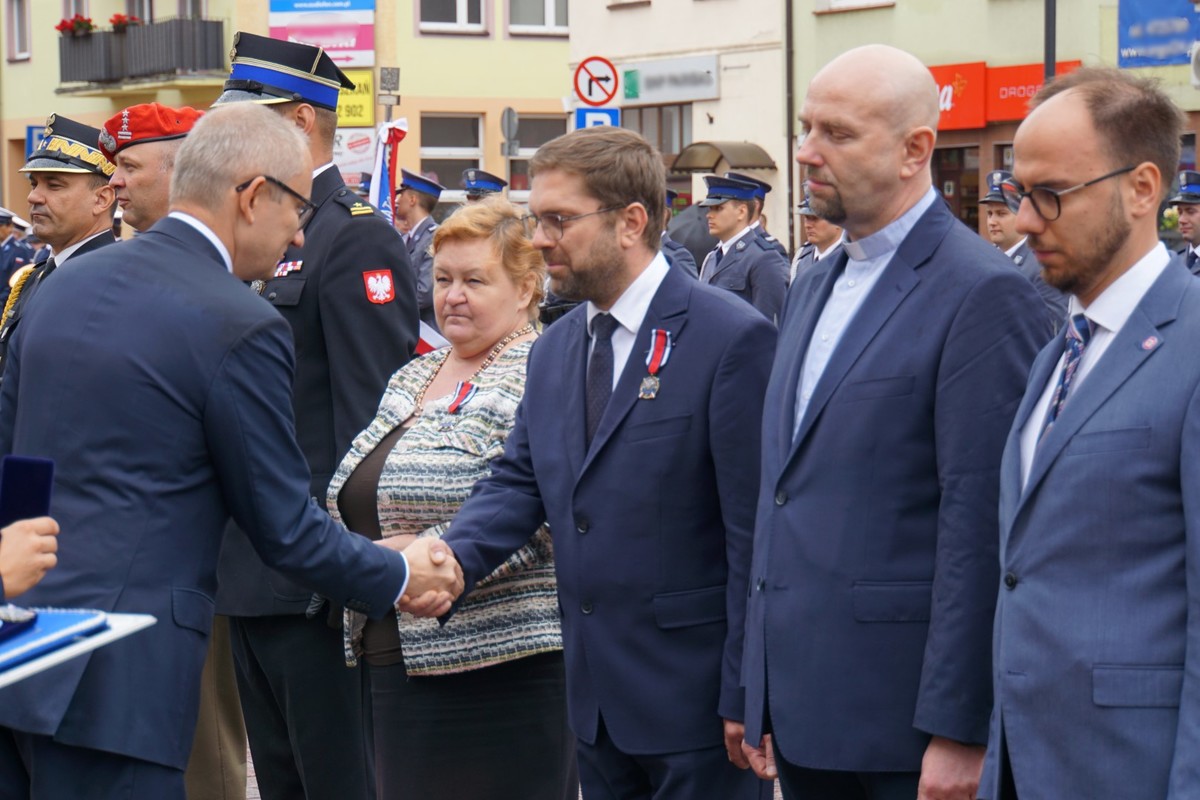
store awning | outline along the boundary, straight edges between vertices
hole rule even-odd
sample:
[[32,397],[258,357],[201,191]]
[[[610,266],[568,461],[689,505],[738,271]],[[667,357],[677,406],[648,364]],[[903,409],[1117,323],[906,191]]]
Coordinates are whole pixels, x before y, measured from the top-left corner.
[[777,170],[776,164],[762,147],[749,142],[694,142],[686,147],[680,152],[671,166],[671,170],[677,172],[714,172],[723,159],[731,170],[754,169]]

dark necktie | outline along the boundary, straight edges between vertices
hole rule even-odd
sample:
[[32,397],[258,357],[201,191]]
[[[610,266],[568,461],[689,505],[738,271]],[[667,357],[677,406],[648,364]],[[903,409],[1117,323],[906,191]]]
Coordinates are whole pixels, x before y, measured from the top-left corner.
[[590,446],[611,395],[614,364],[611,337],[617,325],[615,318],[606,313],[601,313],[592,320],[592,334],[594,343],[588,366],[586,389],[586,418],[587,444]]
[[1044,425],[1039,440],[1044,438],[1060,414],[1066,401],[1085,349],[1094,331],[1094,324],[1084,314],[1075,314],[1070,319],[1071,324],[1065,327],[1065,345],[1066,357],[1048,409]]
[[1191,272],[1196,273],[1197,267],[1198,256],[1196,251],[1189,247],[1186,258],[1187,267]]

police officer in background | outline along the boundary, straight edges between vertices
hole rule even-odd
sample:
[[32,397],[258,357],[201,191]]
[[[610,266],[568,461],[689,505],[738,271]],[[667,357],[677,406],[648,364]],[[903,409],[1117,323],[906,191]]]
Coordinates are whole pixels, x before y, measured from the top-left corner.
[[666,193],[666,200],[667,212],[664,218],[664,229],[661,236],[661,250],[670,265],[679,267],[693,277],[698,277],[698,269],[695,261],[690,252],[685,246],[671,238],[665,227],[666,223],[671,219],[673,205],[679,193],[667,188]]
[[27,175],[31,188],[27,197],[33,232],[50,246],[52,255],[16,281],[5,304],[0,327],[0,360],[6,354],[8,344],[26,309],[39,288],[66,260],[116,242],[111,230],[115,201],[114,189],[107,184],[115,169],[97,147],[101,130],[58,115],[51,115],[47,120],[41,144],[19,172]]
[[501,193],[508,185],[507,181],[497,176],[477,168],[468,168],[462,172],[461,187],[465,190],[467,203],[476,202],[491,194]]
[[765,204],[765,197],[773,188],[769,183],[744,174],[733,172],[725,172],[724,177],[742,181],[755,186],[754,205],[752,209],[751,226],[754,232],[781,254],[786,260],[789,256],[787,249],[784,244],[766,230],[763,224],[763,212]]
[[789,283],[817,262],[840,252],[844,238],[844,232],[842,228],[816,215],[810,206],[806,193],[797,211],[802,217],[806,242],[798,251],[795,258],[792,262]]
[[989,240],[1008,256],[1021,273],[1026,276],[1038,292],[1046,306],[1052,328],[1056,331],[1067,314],[1067,295],[1046,283],[1041,276],[1041,266],[1032,253],[1025,238],[1016,229],[1017,217],[1008,208],[1000,188],[1002,183],[1012,177],[1012,173],[1004,170],[994,170],[987,175],[987,191],[979,202],[985,209],[987,231]]
[[416,276],[416,291],[420,320],[435,330],[439,330],[434,316],[433,294],[433,257],[429,247],[438,226],[431,215],[445,187],[435,181],[402,169],[402,182],[397,191],[393,206],[395,216],[408,231],[404,235],[408,255]]
[[[314,171],[311,201],[318,207],[304,229],[304,246],[288,248],[271,279],[255,288],[290,322],[295,342],[294,408],[297,437],[311,471],[311,496],[324,499],[329,479],[354,436],[371,421],[390,375],[410,359],[417,340],[418,318],[414,275],[403,240],[386,219],[347,187],[332,160],[339,89],[354,86],[321,48],[243,33],[235,34],[231,74],[217,105],[241,101],[265,104],[294,123],[308,138]],[[341,631],[327,625],[327,611],[306,615],[312,592],[264,566],[240,528],[227,531],[218,571],[217,612],[230,616],[239,691],[262,798],[374,797],[373,760],[363,672],[345,667]]]
[[1200,243],[1200,172],[1192,171],[1183,171],[1178,175],[1179,193],[1168,201],[1178,210],[1178,229],[1186,247],[1180,252],[1185,266],[1194,274],[1200,274],[1200,252],[1197,248]]
[[33,263],[34,251],[29,245],[15,235],[14,226],[14,214],[7,209],[0,207],[0,255],[0,303],[4,302],[9,294],[11,277],[22,268]]
[[706,208],[710,233],[718,238],[719,243],[706,257],[700,271],[700,281],[728,290],[751,304],[770,320],[775,322],[785,294],[788,269],[787,259],[751,227],[756,188],[754,184],[742,180],[706,175],[707,197],[699,205]]

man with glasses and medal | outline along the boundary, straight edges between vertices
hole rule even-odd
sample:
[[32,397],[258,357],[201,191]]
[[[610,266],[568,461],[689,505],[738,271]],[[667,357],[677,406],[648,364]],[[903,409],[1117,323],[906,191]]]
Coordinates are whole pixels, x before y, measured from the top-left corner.
[[[593,127],[572,132],[541,147],[531,161],[530,227],[534,244],[545,257],[553,292],[580,304],[547,329],[530,355],[526,389],[504,452],[459,511],[444,538],[464,570],[469,590],[527,541],[548,520],[552,536],[562,624],[569,722],[575,736],[583,797],[748,800],[769,795],[769,784],[754,777],[742,752],[741,633],[757,485],[761,404],[775,341],[774,326],[747,303],[670,267],[660,251],[666,185],[661,155],[638,134],[621,128]],[[429,539],[419,539],[404,552],[416,563]]]

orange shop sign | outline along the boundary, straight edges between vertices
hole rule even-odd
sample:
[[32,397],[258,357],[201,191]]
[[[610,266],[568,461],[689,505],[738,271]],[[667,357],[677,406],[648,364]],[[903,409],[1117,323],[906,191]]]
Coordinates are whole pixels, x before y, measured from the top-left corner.
[[936,66],[929,68],[937,84],[939,95],[940,116],[938,126],[939,130],[949,130],[982,128],[986,125],[987,67],[985,61],[961,64]]
[[[1028,102],[1044,84],[1044,67],[1041,63],[1024,65],[1001,67],[992,67],[987,70],[987,87],[986,118],[988,122],[1023,120],[1028,113]],[[1056,62],[1056,74],[1062,75],[1073,71],[1081,66],[1081,61]]]

